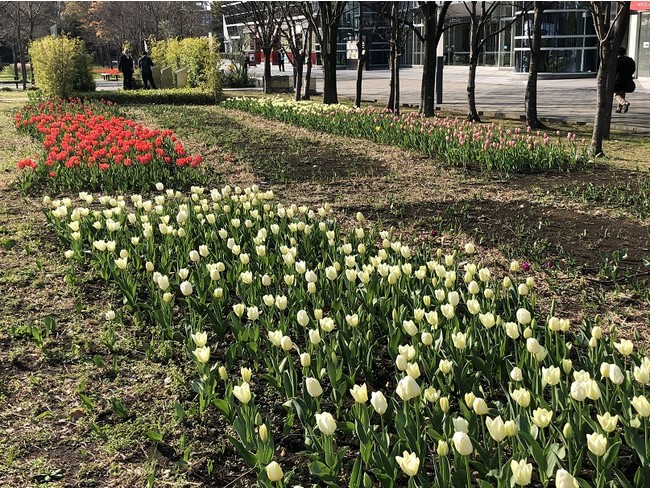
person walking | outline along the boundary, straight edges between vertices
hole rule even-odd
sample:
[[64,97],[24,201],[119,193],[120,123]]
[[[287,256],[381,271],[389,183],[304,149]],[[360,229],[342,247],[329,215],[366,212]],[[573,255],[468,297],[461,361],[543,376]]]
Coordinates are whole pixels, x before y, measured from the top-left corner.
[[626,55],[626,49],[622,46],[619,50],[619,54],[617,62],[617,66],[614,91],[615,95],[615,99],[618,105],[615,113],[627,113],[630,103],[626,101],[626,93],[631,93],[635,91],[636,86],[633,79],[633,75],[636,69],[636,66],[634,60]]
[[149,56],[146,50],[138,61],[138,65],[141,70],[144,88],[147,89],[149,88],[149,84],[151,84],[151,88],[155,89],[157,88],[153,78],[152,72],[152,68],[154,64],[152,60]]
[[120,58],[118,65],[118,69],[123,75],[123,89],[128,90],[134,88],[133,84],[134,62],[129,49],[125,49],[122,56]]
[[279,71],[285,71],[284,64],[284,53],[280,50],[277,51],[278,59],[278,65]]

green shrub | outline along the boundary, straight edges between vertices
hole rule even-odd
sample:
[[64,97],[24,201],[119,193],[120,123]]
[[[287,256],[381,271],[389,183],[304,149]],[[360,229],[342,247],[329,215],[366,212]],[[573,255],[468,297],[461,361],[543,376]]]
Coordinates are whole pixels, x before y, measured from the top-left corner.
[[162,67],[169,66],[175,71],[179,69],[186,68],[188,72],[188,87],[198,87],[208,90],[217,98],[221,95],[221,81],[218,69],[220,61],[220,56],[218,50],[218,44],[214,39],[211,43],[208,38],[186,38],[181,40],[175,39],[170,39],[156,42],[152,44],[151,55],[155,65]]
[[95,83],[93,79],[91,67],[91,58],[85,51],[85,46],[82,40],[61,36],[56,38],[48,37],[35,40],[30,44],[29,52],[35,75],[36,81],[41,90],[48,96],[68,97],[75,91],[90,91],[95,89]]
[[84,98],[97,100],[101,99],[123,105],[157,104],[178,105],[209,105],[215,103],[215,98],[213,93],[206,90],[184,88],[186,89],[168,89],[146,90],[124,90],[78,93],[76,95]]

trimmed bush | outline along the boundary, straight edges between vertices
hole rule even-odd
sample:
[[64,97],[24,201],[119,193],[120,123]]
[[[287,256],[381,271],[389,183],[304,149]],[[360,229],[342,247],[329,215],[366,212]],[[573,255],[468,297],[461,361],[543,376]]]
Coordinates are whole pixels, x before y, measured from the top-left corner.
[[36,82],[46,96],[67,97],[76,91],[91,91],[95,89],[91,66],[91,56],[85,52],[85,43],[81,40],[61,36],[56,38],[46,37],[33,41],[30,45],[29,52],[35,75]]
[[221,81],[218,69],[220,62],[220,56],[218,52],[218,43],[214,39],[211,46],[208,38],[186,38],[181,40],[170,39],[153,43],[151,50],[151,55],[155,64],[160,67],[169,66],[174,70],[186,68],[188,72],[188,86],[204,88],[214,94],[217,99],[221,93]]
[[159,104],[174,105],[208,105],[215,104],[215,99],[214,94],[206,90],[196,89],[159,89],[155,90],[130,90],[108,91],[81,93],[76,95],[88,99],[109,101],[121,105]]

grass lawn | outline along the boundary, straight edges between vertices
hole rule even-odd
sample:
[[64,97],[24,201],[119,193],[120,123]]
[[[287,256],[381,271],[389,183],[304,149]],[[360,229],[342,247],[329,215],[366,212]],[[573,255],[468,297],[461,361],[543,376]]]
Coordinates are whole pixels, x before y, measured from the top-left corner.
[[[282,203],[317,207],[329,201],[342,225],[351,225],[357,211],[383,228],[394,227],[406,243],[447,250],[471,240],[476,243],[480,260],[490,268],[506,270],[513,259],[530,263],[537,282],[538,305],[543,310],[553,303],[575,325],[585,317],[601,316],[605,324],[616,324],[621,335],[650,346],[647,328],[650,316],[650,137],[616,132],[604,146],[609,158],[572,173],[508,176],[456,170],[416,153],[363,141],[313,132],[218,107],[157,105],[126,110],[129,117],[153,127],[174,129],[192,154],[202,154],[214,186],[225,184],[244,187],[255,183],[274,192]],[[191,362],[169,343],[133,317],[118,325],[102,319],[107,308],[119,309],[121,300],[117,290],[101,281],[90,269],[71,275],[53,233],[46,228],[39,196],[23,196],[16,187],[16,161],[37,152],[36,143],[16,133],[12,115],[27,99],[22,93],[3,94],[0,104],[0,365],[0,486],[154,486],[253,486],[256,478],[241,462],[226,436],[230,428],[213,409],[202,420],[196,412],[196,396],[190,387],[197,373]],[[286,438],[280,455],[285,465],[296,468],[295,483],[308,483],[308,470],[298,454],[301,439]],[[590,137],[584,127],[553,127],[576,132],[579,137]]]

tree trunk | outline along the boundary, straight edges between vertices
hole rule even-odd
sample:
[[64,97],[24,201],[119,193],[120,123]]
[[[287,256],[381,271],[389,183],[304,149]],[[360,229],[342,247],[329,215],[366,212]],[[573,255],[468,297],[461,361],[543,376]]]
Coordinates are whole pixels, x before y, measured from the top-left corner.
[[394,66],[395,71],[394,80],[395,89],[394,100],[395,106],[394,113],[399,115],[400,111],[400,71],[399,73],[400,67],[400,59],[401,55],[398,50],[395,61],[395,68]]
[[336,54],[336,50],[337,46],[336,39],[338,29],[338,25],[332,26],[323,26],[323,43],[321,46],[321,51],[323,66],[323,104],[338,104],[336,67],[337,69]]
[[390,73],[389,86],[389,97],[387,107],[388,110],[394,110],[394,61],[395,55],[393,46],[391,43],[389,53],[389,69]]
[[12,45],[13,66],[14,68],[14,80],[18,80],[19,79],[18,68],[18,60],[17,49],[15,41]]
[[397,36],[397,21],[398,23],[397,14],[397,2],[393,1],[391,5],[390,26],[390,54],[389,58],[390,72],[390,94],[387,108],[397,114],[398,108],[396,105],[396,81],[395,77],[396,73],[395,66],[397,62],[397,45],[398,41]]
[[364,57],[364,51],[363,47],[364,43],[363,28],[363,2],[359,2],[359,23],[357,44],[358,58],[356,80],[355,101],[354,106],[358,108],[361,106],[362,84]]
[[305,54],[307,57],[307,66],[305,78],[305,90],[303,98],[305,100],[310,100],[310,92],[309,88],[311,79],[312,63],[312,42],[311,37],[312,33],[310,28],[307,33],[308,37],[307,49],[305,50]]
[[294,61],[295,77],[295,100],[300,101],[302,97],[302,79],[304,64],[304,54],[299,54],[298,56],[294,56]]
[[525,95],[525,108],[527,125],[533,129],[541,129],[547,127],[538,119],[537,106],[537,86],[538,74],[541,62],[541,36],[542,18],[545,5],[540,2],[534,4],[534,12],[533,35],[531,45],[531,56],[529,68],[529,73]]
[[605,129],[611,119],[611,109],[612,107],[611,96],[608,96],[607,83],[609,68],[606,62],[610,54],[608,45],[601,45],[600,53],[601,59],[597,75],[597,108],[594,123],[594,130],[593,130],[591,151],[594,156],[599,156],[603,155],[602,141],[605,137]]
[[468,111],[467,120],[475,122],[481,122],[476,106],[475,89],[476,72],[478,59],[478,56],[471,56],[470,58],[468,80],[467,90],[468,102]]
[[264,66],[264,93],[267,94],[271,93],[271,46],[265,46],[262,48],[265,57]]
[[27,72],[25,64],[24,51],[24,47],[22,42],[21,25],[21,15],[18,3],[16,3],[17,32],[18,53],[21,66],[21,70],[23,90],[26,91],[27,87]]
[[470,30],[470,54],[468,80],[467,90],[468,96],[468,111],[467,120],[475,122],[480,122],[480,118],[476,106],[475,90],[476,72],[480,52],[478,27],[476,24],[476,6],[474,1],[473,4],[474,11],[472,15]]
[[427,2],[423,8],[424,39],[423,46],[423,69],[421,87],[420,113],[426,117],[434,116],[435,112],[435,88],[437,56],[437,41],[435,33],[436,29],[436,15],[437,13],[436,4],[432,2]]
[[355,99],[354,106],[358,108],[361,107],[362,91],[363,70],[365,62],[365,55],[361,54],[362,49],[359,47],[358,63],[357,68],[356,80]]
[[617,60],[617,54],[628,27],[630,8],[630,2],[620,2],[614,23],[610,25],[610,11],[608,2],[604,5],[598,4],[601,8],[605,8],[604,15],[600,18],[598,9],[592,12],[594,23],[600,23],[600,27],[596,31],[601,33],[599,52],[599,66],[597,76],[597,102],[590,152],[595,156],[603,156],[603,140],[609,138],[611,121],[612,101],[614,90]]

